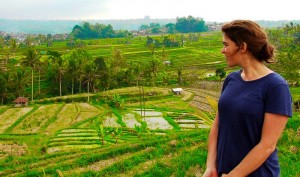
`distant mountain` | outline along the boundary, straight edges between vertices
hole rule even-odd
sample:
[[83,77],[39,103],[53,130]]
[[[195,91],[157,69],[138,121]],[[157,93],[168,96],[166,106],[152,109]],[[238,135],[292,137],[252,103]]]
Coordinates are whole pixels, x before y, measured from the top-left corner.
[[[11,33],[16,33],[39,34],[55,34],[70,33],[75,25],[79,25],[85,21],[81,20],[14,20],[0,19],[0,31]],[[176,23],[176,19],[155,19],[146,18],[142,19],[138,19],[120,20],[84,20],[92,24],[96,24],[97,23],[106,25],[111,24],[114,30],[118,30],[122,29],[131,31],[132,30],[138,30],[139,27],[144,24],[148,25],[151,23],[158,23],[162,25],[169,23]]]
[[[0,19],[0,31],[8,33],[16,33],[39,34],[57,34],[70,33],[75,25],[79,25],[85,21],[81,20],[16,20]],[[176,19],[155,19],[146,18],[142,19],[138,19],[118,20],[84,20],[92,24],[96,24],[97,23],[106,25],[111,24],[115,30],[120,30],[120,29],[132,31],[130,30],[138,30],[139,27],[144,24],[148,25],[151,23],[158,23],[162,25],[169,23],[176,23]],[[271,21],[259,20],[258,23],[264,27],[280,27],[291,22],[292,21]],[[296,24],[300,24],[300,20],[294,20],[293,23]],[[210,24],[215,22],[206,22],[206,24]]]

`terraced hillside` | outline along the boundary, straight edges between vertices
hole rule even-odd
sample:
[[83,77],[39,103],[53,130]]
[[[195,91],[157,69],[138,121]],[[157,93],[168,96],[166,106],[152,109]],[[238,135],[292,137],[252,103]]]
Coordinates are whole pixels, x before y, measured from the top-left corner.
[[[69,102],[71,103],[60,102],[32,105],[21,108],[14,108],[6,106],[0,107],[0,176],[129,176],[201,176],[204,170],[207,152],[207,140],[213,107],[208,107],[207,96],[216,101],[219,96],[218,92],[192,88],[184,88],[184,92],[180,95],[175,95],[167,88],[144,88],[145,93],[144,98],[145,102],[140,102],[139,88],[131,87],[99,93],[91,103]],[[293,170],[283,170],[283,176],[294,176],[300,174],[295,170],[299,167],[294,158],[298,151],[299,135],[297,140],[297,126],[300,122],[292,122],[288,127],[285,140],[280,142],[283,146],[280,156],[284,160],[283,167],[288,167]],[[110,106],[113,95],[120,95],[124,102],[119,108]],[[284,146],[287,142],[288,147]]]
[[[206,154],[204,153],[206,148],[205,137],[207,137],[207,131],[193,131],[174,134],[168,136],[151,134],[142,136],[138,139],[132,140],[125,143],[106,145],[96,148],[91,149],[87,151],[83,150],[45,155],[34,158],[21,158],[17,160],[9,161],[2,165],[1,176],[41,176],[45,175],[50,176],[158,176],[167,175],[165,176],[192,174],[190,175],[200,174],[203,170],[198,164],[204,164]],[[18,165],[16,168],[16,162]]]

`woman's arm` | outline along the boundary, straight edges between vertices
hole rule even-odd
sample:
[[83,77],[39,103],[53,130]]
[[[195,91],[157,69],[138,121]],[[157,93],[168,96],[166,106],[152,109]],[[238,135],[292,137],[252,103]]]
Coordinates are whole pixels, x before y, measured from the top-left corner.
[[228,175],[224,175],[222,176],[233,177],[244,177],[246,176],[257,169],[270,155],[275,150],[277,142],[281,135],[287,122],[288,118],[287,116],[279,115],[277,114],[265,113],[264,124],[263,123],[262,136],[260,142],[254,147],[240,163],[240,164],[233,169]]
[[217,172],[216,164],[217,148],[218,127],[218,126],[218,111],[216,115],[210,131],[208,143],[208,153],[206,165],[206,170],[202,177],[218,177]]

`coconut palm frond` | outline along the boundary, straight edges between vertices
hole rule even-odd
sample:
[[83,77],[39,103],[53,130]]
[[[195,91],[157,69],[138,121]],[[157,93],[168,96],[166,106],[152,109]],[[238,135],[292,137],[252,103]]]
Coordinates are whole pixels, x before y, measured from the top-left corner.
[[214,111],[215,114],[218,110],[218,102],[210,97],[208,96],[206,96],[206,98],[209,104],[212,108]]

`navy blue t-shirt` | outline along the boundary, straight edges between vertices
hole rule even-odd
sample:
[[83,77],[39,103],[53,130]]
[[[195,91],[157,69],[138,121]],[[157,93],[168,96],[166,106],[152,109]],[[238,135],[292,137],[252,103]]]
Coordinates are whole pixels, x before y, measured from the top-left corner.
[[[265,113],[271,113],[283,115],[290,117],[292,116],[292,100],[288,85],[284,79],[277,73],[271,73],[259,79],[251,81],[244,81],[241,77],[241,70],[232,73],[225,79],[220,99],[218,104],[219,118],[218,133],[217,156],[217,167],[219,175],[223,173],[228,173],[238,165],[254,146],[258,144],[261,138],[261,136]],[[252,177],[278,177],[280,174],[280,168],[278,162],[277,150],[275,150],[263,164],[255,171],[247,176]]]

